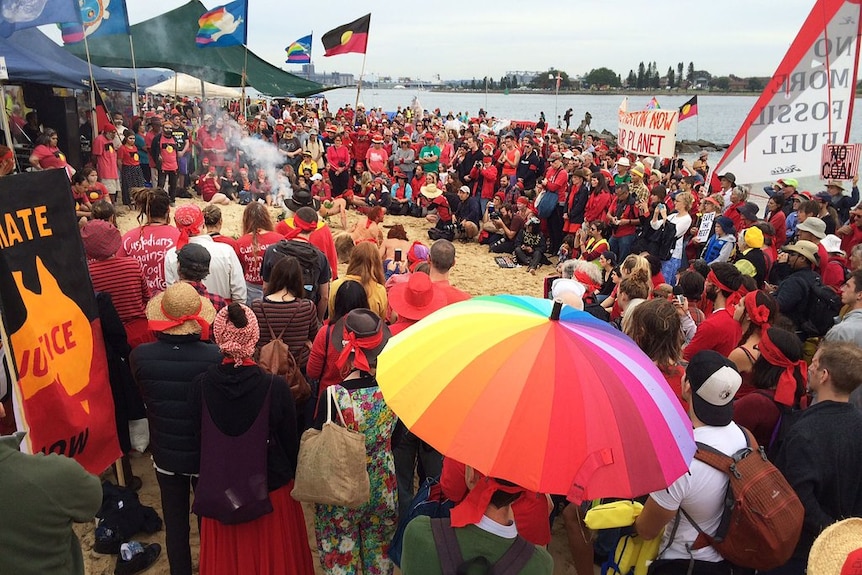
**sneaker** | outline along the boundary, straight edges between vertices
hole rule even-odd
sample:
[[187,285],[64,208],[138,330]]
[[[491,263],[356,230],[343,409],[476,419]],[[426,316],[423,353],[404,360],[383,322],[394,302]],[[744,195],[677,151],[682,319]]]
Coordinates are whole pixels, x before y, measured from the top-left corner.
[[131,575],[142,572],[152,566],[157,560],[161,552],[161,547],[157,542],[144,546],[143,551],[137,554],[128,561],[123,560],[121,556],[118,556],[114,572],[115,575]]

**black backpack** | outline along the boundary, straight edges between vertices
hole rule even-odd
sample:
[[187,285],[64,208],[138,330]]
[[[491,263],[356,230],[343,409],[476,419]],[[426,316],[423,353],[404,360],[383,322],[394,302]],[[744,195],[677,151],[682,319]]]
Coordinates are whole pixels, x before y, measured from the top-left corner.
[[282,257],[291,256],[298,260],[303,274],[303,284],[305,288],[307,297],[316,304],[319,294],[319,282],[321,275],[319,252],[318,248],[305,241],[287,240],[282,240],[273,246],[273,254],[275,258],[272,264],[272,268]]
[[[660,261],[667,261],[671,259],[672,253],[677,241],[677,229],[675,223],[666,220],[658,232],[656,255]],[[669,280],[672,278],[665,278]]]
[[819,275],[815,275],[814,280],[810,287],[805,319],[799,327],[806,337],[823,337],[835,324],[835,319],[839,314],[842,306],[841,297],[833,288],[823,285]]
[[536,547],[519,535],[509,548],[497,562],[492,564],[488,559],[482,556],[464,559],[454,529],[451,525],[449,518],[432,518],[430,521],[436,549],[440,561],[442,575],[460,575],[464,573],[475,573],[474,569],[489,575],[517,575],[527,564],[535,553]]

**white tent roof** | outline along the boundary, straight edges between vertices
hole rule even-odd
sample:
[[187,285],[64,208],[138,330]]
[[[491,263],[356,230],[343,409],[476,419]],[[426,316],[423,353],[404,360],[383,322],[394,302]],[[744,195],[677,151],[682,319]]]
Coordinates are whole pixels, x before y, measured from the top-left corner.
[[146,88],[146,93],[166,95],[176,95],[194,97],[237,99],[241,97],[241,90],[222,86],[207,82],[203,82],[205,93],[201,93],[201,80],[192,76],[182,73],[178,73],[173,77]]

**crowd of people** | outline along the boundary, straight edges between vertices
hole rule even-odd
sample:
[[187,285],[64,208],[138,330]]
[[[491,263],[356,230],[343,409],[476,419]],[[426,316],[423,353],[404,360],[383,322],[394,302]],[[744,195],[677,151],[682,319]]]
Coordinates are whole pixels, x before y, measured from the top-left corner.
[[[106,129],[93,145],[94,166],[70,171],[94,290],[109,294],[125,330],[122,348],[140,399],[126,411],[145,410],[151,431],[150,447],[164,515],[168,559],[172,575],[191,573],[189,510],[200,516],[200,573],[312,573],[316,562],[328,575],[393,573],[389,547],[399,523],[410,511],[416,485],[436,477],[445,495],[455,503],[450,524],[464,559],[505,560],[513,548],[524,556],[518,573],[551,574],[550,525],[562,514],[577,573],[588,575],[605,538],[586,529],[583,506],[527,490],[440,454],[405,427],[386,404],[375,378],[377,358],[389,340],[432,312],[471,296],[449,282],[458,241],[486,243],[492,255],[508,254],[534,275],[546,264],[545,294],[609,322],[628,335],[655,364],[693,424],[695,439],[730,455],[746,446],[743,427],[751,431],[793,487],[806,510],[803,533],[792,559],[773,574],[802,574],[814,539],[830,524],[847,517],[862,517],[862,412],[862,212],[857,185],[834,181],[813,195],[789,177],[764,190],[766,211],[748,199],[753,194],[730,173],[711,174],[706,152],[693,162],[632,156],[589,134],[559,133],[538,122],[495,134],[483,114],[454,127],[438,112],[339,109],[274,102],[247,121],[239,109],[215,110],[167,102],[132,122],[133,130]],[[733,568],[713,547],[691,548],[699,530],[713,531],[720,523],[727,481],[723,473],[694,460],[688,473],[663,490],[648,495],[634,528],[645,539],[664,537],[653,574],[730,574]],[[372,496],[359,509],[320,504],[304,508],[290,497],[302,431],[322,427],[332,406],[343,415],[344,425],[364,435]],[[436,524],[420,516],[405,530],[401,569],[407,575],[444,572]],[[257,361],[264,345],[282,339],[308,388],[263,371]],[[246,140],[266,141],[282,158],[275,182]],[[235,202],[243,205],[242,230],[237,238],[222,233],[222,208]],[[116,202],[137,209],[139,226],[122,234],[116,226]],[[62,167],[49,139],[32,163],[41,168]],[[0,536],[0,565],[27,566],[22,549],[6,549]],[[426,220],[428,239],[408,238],[402,216]],[[194,191],[204,201],[176,203],[175,199]],[[351,229],[345,216],[351,209],[361,214]],[[344,233],[333,234],[329,222],[335,216]],[[232,493],[233,509],[219,495]]]

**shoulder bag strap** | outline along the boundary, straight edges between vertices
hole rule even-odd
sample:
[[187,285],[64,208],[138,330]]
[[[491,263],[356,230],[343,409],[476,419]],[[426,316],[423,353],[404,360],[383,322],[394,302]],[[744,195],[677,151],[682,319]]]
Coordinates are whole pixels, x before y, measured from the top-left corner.
[[327,397],[328,405],[327,422],[332,422],[331,408],[334,403],[338,418],[339,422],[341,426],[347,428],[343,415],[342,411],[338,402],[332,385],[327,388],[328,399]]
[[530,543],[519,534],[514,542],[499,560],[493,564],[493,575],[518,575],[531,559],[536,549],[535,545]]
[[332,325],[327,325],[323,327],[326,331],[325,335],[324,356],[321,366],[320,372],[317,377],[318,381],[322,380],[324,374],[326,369],[330,340]]
[[448,518],[430,518],[431,529],[437,552],[441,565],[441,571],[442,575],[456,575],[459,566],[464,562],[462,553],[453,528],[452,528]]

